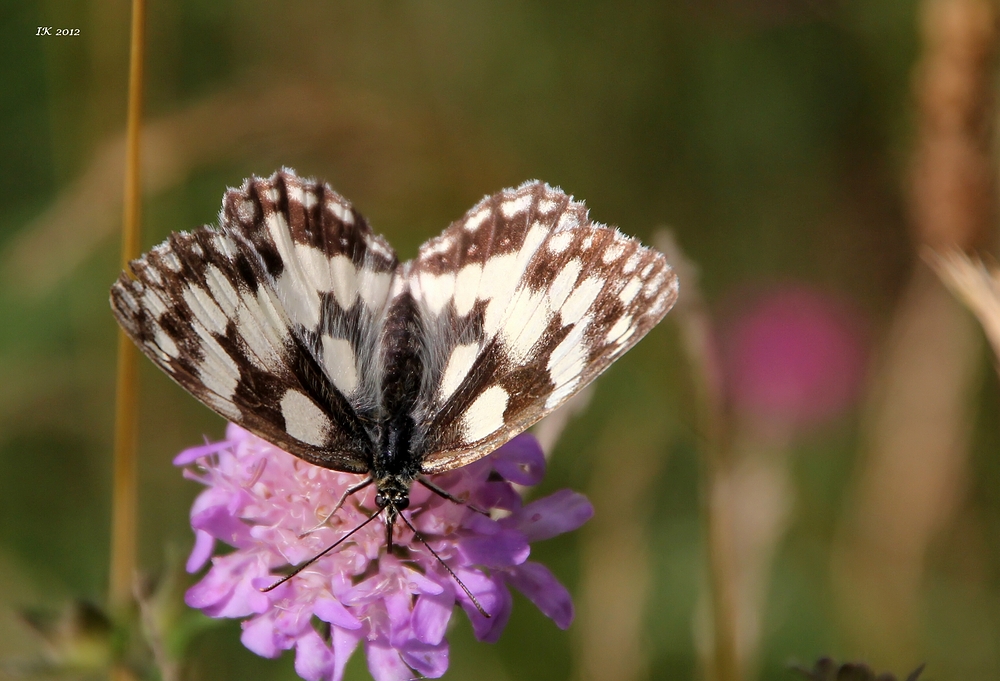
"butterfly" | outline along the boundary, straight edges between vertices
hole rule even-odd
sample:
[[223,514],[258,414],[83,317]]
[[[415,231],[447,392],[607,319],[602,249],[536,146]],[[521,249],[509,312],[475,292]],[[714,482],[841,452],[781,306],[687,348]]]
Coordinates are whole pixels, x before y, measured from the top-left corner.
[[349,202],[326,185],[282,169],[266,179],[253,177],[225,194],[218,225],[175,234],[133,262],[111,288],[111,308],[124,331],[150,359],[193,396],[225,418],[311,464],[364,477],[339,500],[374,483],[378,513],[385,511],[390,551],[394,521],[409,504],[409,490],[415,482],[452,499],[429,478],[482,458],[557,408],[596,377],[659,322],[678,298],[678,279],[662,255],[613,229],[590,221],[584,204],[537,180],[486,197],[440,235],[421,245],[416,259],[404,263]]

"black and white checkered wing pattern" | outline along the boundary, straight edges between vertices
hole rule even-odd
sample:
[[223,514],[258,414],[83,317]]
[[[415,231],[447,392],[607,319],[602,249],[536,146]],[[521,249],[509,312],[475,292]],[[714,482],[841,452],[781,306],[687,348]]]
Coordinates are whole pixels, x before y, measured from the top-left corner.
[[112,289],[112,306],[120,324],[145,354],[183,387],[216,412],[307,461],[337,470],[367,472],[374,446],[362,422],[378,409],[382,369],[378,350],[388,296],[397,272],[397,257],[348,202],[325,185],[301,179],[288,171],[280,171],[267,179],[253,178],[225,195],[219,226],[176,234],[130,265],[136,279],[123,274]]
[[677,299],[677,277],[662,255],[613,229],[589,221],[585,206],[544,183],[534,182],[486,198],[438,237],[425,244],[405,272],[426,329],[424,354],[425,380],[418,406],[418,423],[424,423],[420,445],[424,472],[436,473],[462,466],[489,453],[552,411],[596,377],[659,322]]

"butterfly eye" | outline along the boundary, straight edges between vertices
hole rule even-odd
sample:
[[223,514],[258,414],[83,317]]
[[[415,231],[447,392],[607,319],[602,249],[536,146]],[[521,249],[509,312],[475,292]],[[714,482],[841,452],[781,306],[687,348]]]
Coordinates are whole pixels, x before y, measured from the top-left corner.
[[377,492],[375,498],[375,503],[377,507],[382,508],[386,507],[389,503],[381,492]]
[[401,511],[409,507],[410,501],[408,497],[402,497],[395,502],[394,506],[396,510]]

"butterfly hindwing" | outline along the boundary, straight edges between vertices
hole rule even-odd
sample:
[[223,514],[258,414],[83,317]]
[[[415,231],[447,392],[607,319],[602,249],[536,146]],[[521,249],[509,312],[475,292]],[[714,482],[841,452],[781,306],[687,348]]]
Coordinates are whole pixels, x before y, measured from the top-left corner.
[[426,329],[425,366],[429,368],[419,405],[426,424],[421,442],[423,470],[428,473],[448,471],[484,456],[552,411],[592,380],[659,322],[677,298],[677,278],[661,255],[614,230],[588,221],[585,205],[542,183],[534,182],[486,198],[437,238],[425,244],[406,276],[417,297]]
[[112,305],[122,327],[147,355],[182,386],[215,411],[307,461],[338,470],[361,472],[369,470],[373,445],[363,420],[378,408],[382,369],[377,350],[386,303],[397,265],[395,254],[350,205],[326,186],[301,179],[285,170],[267,179],[253,178],[225,195],[219,228],[205,227],[188,234],[177,234],[133,263],[134,280],[123,274],[112,290]]

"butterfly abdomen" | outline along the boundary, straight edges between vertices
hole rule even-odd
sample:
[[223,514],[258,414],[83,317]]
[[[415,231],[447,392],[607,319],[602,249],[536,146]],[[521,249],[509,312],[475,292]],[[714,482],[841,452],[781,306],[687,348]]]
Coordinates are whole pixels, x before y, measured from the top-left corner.
[[381,430],[378,450],[374,463],[376,482],[387,476],[412,480],[419,471],[419,461],[415,459],[413,446],[418,435],[413,410],[419,396],[425,370],[420,355],[420,314],[412,294],[405,289],[391,301],[383,330],[382,345],[382,362],[386,369],[381,388]]

